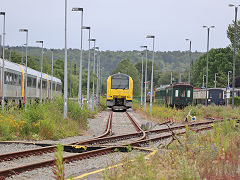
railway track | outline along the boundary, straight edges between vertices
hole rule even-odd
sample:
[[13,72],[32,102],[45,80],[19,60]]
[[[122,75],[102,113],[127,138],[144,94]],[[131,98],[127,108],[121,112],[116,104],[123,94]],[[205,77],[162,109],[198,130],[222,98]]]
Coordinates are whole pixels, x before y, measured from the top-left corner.
[[[85,152],[81,149],[80,153],[64,157],[64,161],[67,163],[69,162],[81,160],[114,152],[114,149],[119,148],[124,148],[125,145],[138,146],[143,145],[148,143],[165,139],[172,137],[173,133],[168,133],[162,136],[161,133],[172,132],[176,130],[181,130],[185,129],[185,125],[178,125],[166,128],[155,130],[146,131],[146,132],[142,130],[136,121],[131,117],[129,113],[126,112],[127,117],[128,117],[135,128],[137,132],[133,133],[126,134],[114,136],[112,136],[112,122],[113,112],[110,112],[109,115],[106,126],[106,128],[103,134],[97,137],[92,139],[71,144],[69,146],[65,146],[65,148],[72,148],[76,147],[80,145],[90,145],[103,144],[111,142],[116,142],[122,140],[134,138],[138,138],[138,139],[126,144],[122,146],[116,146],[104,147],[96,149],[89,147],[90,151]],[[55,165],[55,159],[50,159],[52,160],[45,161],[38,163],[31,164],[6,170],[0,171],[0,178],[4,179],[6,177],[21,173],[25,171],[33,170],[33,169],[51,166]],[[0,155],[0,161],[7,161],[28,156],[35,155],[40,155],[46,153],[53,152],[57,146],[50,146],[48,147],[40,148],[31,150],[12,153]],[[210,124],[214,121],[207,121],[209,122],[190,123],[189,126],[194,127],[201,125],[205,125]],[[159,136],[151,138],[145,138],[148,136],[153,134],[161,134]],[[180,132],[174,134],[176,135],[186,133],[184,131]]]

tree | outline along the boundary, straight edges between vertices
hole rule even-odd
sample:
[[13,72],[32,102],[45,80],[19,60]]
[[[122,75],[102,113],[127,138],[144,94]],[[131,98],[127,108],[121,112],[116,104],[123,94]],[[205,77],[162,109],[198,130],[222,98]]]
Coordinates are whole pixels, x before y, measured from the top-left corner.
[[[227,31],[227,36],[229,39],[231,43],[231,47],[233,47],[234,39],[235,25],[233,20],[233,24],[229,24]],[[240,47],[240,21],[237,21],[237,30],[236,43],[236,47],[239,51]]]
[[[209,52],[209,71],[208,76],[209,74],[208,81],[208,86],[210,87],[214,87],[214,83],[215,73],[218,73],[217,80],[217,87],[226,87],[227,83],[227,72],[232,70],[232,62],[233,60],[232,51],[230,47],[225,48],[211,49]],[[204,54],[193,64],[192,71],[192,75],[191,80],[193,85],[197,87],[201,87],[202,85],[202,78],[206,73],[206,54]],[[237,70],[235,74],[239,75],[239,70]]]
[[133,81],[133,92],[134,96],[139,96],[140,92],[140,80],[139,76],[140,77],[139,73],[134,64],[131,63],[129,59],[126,59],[122,61],[118,64],[117,68],[113,71],[113,74],[115,74],[119,72],[125,74],[126,74],[132,77]]

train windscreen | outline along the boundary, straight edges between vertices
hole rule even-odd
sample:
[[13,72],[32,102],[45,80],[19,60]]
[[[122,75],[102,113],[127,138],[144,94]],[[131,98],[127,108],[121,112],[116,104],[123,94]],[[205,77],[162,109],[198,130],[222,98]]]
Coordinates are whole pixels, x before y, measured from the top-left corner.
[[111,81],[111,89],[129,89],[129,78],[128,76],[119,74],[120,75],[116,75],[112,76]]

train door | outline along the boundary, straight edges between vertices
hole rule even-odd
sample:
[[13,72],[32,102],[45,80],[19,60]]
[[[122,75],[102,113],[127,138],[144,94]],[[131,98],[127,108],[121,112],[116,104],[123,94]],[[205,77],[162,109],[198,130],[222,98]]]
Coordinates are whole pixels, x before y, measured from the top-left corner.
[[210,96],[211,102],[217,105],[221,104],[220,103],[221,98],[222,100],[222,92],[218,90],[210,90],[209,94]]

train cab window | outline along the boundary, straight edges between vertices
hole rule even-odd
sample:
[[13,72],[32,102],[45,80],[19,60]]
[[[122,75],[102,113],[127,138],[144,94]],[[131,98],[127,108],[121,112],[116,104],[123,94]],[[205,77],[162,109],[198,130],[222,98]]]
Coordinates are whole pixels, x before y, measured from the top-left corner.
[[179,91],[180,90],[175,90],[175,97],[178,97]]
[[55,90],[55,85],[54,81],[52,86],[53,90]]
[[191,95],[191,91],[189,90],[187,90],[187,96],[189,99]]
[[17,84],[18,80],[18,75],[16,74],[12,74],[12,84],[15,85],[19,85]]
[[125,75],[121,74],[116,74],[118,75],[113,75],[111,78],[111,89],[129,89],[129,77]]
[[22,84],[22,75],[19,75],[18,82],[21,87]]
[[31,87],[32,85],[32,78],[31,77],[27,77],[27,87]]
[[47,83],[44,79],[42,82],[42,86],[44,86],[41,88],[46,89],[47,87]]
[[32,83],[32,87],[35,88],[36,88],[36,78],[33,78]]

